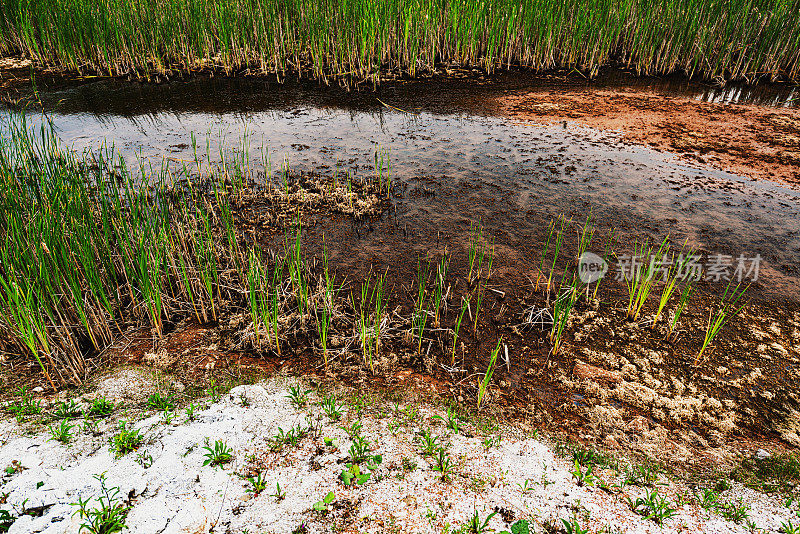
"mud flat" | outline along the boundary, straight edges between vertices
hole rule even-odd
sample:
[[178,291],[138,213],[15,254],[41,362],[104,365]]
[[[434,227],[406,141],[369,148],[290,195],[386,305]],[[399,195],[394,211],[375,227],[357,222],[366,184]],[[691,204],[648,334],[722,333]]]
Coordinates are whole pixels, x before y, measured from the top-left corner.
[[621,132],[626,141],[655,148],[661,151],[673,153],[688,162],[709,166],[756,179],[773,181],[796,189],[800,184],[800,111],[790,108],[775,108],[743,103],[724,103],[704,102],[686,97],[622,89],[574,90],[570,89],[505,96],[501,100],[502,106],[514,117],[546,123],[555,123],[566,120],[590,127]]

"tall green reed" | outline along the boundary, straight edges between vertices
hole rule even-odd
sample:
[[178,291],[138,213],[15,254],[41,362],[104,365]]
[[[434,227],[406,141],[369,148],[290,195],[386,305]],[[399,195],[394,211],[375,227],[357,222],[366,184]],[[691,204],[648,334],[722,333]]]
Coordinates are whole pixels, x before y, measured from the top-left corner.
[[605,0],[495,0],[480,2],[473,0],[357,0],[349,2],[310,2],[306,0],[254,0],[245,3],[228,0],[172,0],[168,2],[109,0],[99,3],[82,0],[1,0],[0,5],[0,52],[19,52],[45,65],[107,75],[137,73],[144,76],[175,70],[192,71],[211,68],[231,72],[244,69],[277,75],[280,79],[293,72],[315,77],[380,82],[380,72],[399,71],[412,76],[432,71],[437,63],[479,67],[487,71],[514,66],[547,69],[558,67],[578,69],[593,77],[600,67],[613,61],[647,75],[681,71],[710,79],[797,76],[800,71],[798,48],[800,16],[796,0],[727,1],[695,0],[628,0],[612,3]]

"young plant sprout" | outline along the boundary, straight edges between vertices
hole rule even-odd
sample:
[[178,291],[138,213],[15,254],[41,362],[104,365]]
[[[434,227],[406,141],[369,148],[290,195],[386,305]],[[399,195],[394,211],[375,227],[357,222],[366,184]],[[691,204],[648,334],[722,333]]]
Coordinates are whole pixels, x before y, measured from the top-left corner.
[[502,336],[498,341],[496,346],[491,353],[489,363],[482,379],[479,383],[479,389],[477,401],[477,408],[480,409],[483,405],[483,401],[487,392],[496,367],[496,363],[502,342]]
[[725,325],[739,313],[747,303],[739,303],[749,286],[741,287],[742,282],[739,282],[731,291],[732,279],[727,286],[725,291],[714,309],[710,310],[704,340],[700,350],[694,361],[694,366],[698,365],[704,353]]

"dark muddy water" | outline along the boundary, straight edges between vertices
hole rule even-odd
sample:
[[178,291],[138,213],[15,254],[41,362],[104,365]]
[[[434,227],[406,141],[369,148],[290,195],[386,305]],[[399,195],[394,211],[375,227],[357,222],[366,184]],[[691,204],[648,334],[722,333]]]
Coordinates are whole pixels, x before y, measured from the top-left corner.
[[[266,146],[276,169],[284,159],[293,170],[331,172],[338,164],[361,177],[373,173],[374,152],[379,147],[390,151],[392,179],[404,190],[395,214],[361,225],[336,221],[323,222],[316,231],[340,237],[333,259],[355,266],[374,263],[411,269],[413,255],[446,247],[460,254],[471,221],[480,219],[498,244],[497,268],[521,274],[534,271],[549,219],[563,213],[582,223],[590,209],[602,231],[617,227],[622,235],[621,249],[630,248],[634,235],[670,236],[699,248],[703,253],[764,258],[754,293],[768,299],[800,301],[800,192],[765,182],[756,182],[719,171],[690,167],[646,148],[626,145],[610,134],[571,125],[546,127],[514,121],[499,114],[492,101],[506,91],[546,83],[517,76],[482,85],[480,80],[442,83],[414,83],[349,94],[312,85],[271,83],[251,80],[207,79],[159,85],[102,82],[42,90],[42,102],[63,141],[78,149],[97,147],[105,139],[128,158],[192,160],[191,133],[196,134],[203,152],[208,140],[213,160],[221,147],[239,146],[247,138],[252,160],[259,160]],[[793,105],[794,90],[735,87],[722,90],[671,80],[638,80],[634,86],[649,90],[678,91],[706,101],[744,100],[773,105]],[[601,240],[590,248],[602,252]],[[620,83],[611,76],[604,83]]]

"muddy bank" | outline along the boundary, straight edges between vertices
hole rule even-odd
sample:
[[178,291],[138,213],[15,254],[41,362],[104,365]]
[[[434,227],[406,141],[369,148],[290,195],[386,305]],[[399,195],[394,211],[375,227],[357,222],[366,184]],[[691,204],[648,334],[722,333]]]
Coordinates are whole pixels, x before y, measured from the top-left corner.
[[504,110],[515,118],[546,123],[557,123],[564,120],[599,129],[619,131],[627,142],[645,145],[665,152],[674,153],[687,162],[716,168],[755,179],[770,180],[796,188],[800,186],[800,110],[767,107],[746,103],[726,103],[704,102],[680,96],[621,89],[600,89],[593,90],[558,90],[512,94],[501,97],[499,101]]

